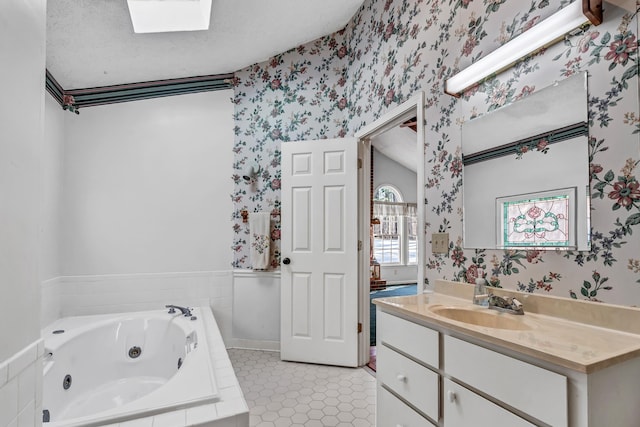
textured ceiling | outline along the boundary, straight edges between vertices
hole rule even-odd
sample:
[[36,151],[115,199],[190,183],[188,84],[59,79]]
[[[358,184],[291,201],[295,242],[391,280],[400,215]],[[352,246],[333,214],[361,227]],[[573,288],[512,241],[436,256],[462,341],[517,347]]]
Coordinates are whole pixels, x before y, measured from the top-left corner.
[[147,34],[134,34],[126,0],[47,0],[47,68],[65,90],[128,83],[233,72],[309,41],[342,29],[362,4],[364,0],[213,0],[210,30],[206,31]]

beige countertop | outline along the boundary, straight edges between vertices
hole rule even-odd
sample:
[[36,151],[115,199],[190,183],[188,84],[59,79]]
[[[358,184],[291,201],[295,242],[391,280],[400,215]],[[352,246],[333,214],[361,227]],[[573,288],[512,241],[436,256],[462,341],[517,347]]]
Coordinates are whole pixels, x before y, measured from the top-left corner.
[[[626,360],[640,356],[640,334],[597,325],[606,325],[609,317],[612,325],[624,324],[626,316],[628,322],[635,322],[640,314],[640,310],[626,307],[604,306],[595,303],[582,311],[589,313],[596,319],[592,323],[585,319],[578,321],[557,316],[535,312],[537,306],[546,303],[551,304],[561,313],[580,312],[583,302],[562,298],[544,297],[543,303],[528,295],[510,291],[496,290],[496,293],[515,295],[523,302],[525,314],[521,316],[497,311],[471,304],[472,285],[443,282],[436,284],[436,292],[414,296],[383,298],[373,300],[375,304],[384,311],[401,314],[424,324],[438,326],[510,350],[583,373],[591,373]],[[457,307],[475,311],[482,311],[489,315],[498,316],[498,324],[504,318],[516,330],[481,326],[448,318],[437,314],[437,306]],[[527,303],[531,297],[531,304]]]

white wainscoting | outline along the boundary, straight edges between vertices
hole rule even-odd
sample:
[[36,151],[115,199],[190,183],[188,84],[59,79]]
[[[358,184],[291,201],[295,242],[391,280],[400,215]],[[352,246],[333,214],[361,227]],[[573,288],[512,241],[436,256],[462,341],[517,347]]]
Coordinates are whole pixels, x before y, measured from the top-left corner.
[[43,377],[42,366],[42,358],[44,351],[43,341],[39,339],[0,364],[0,427],[23,426],[37,426],[42,424],[42,381]]
[[280,346],[280,271],[263,272],[248,270],[233,270],[233,347],[267,350],[279,350]]
[[388,285],[393,285],[415,283],[417,282],[417,265],[411,265],[407,266],[401,265],[381,265],[381,279],[386,280]]
[[42,282],[42,304],[43,322],[50,323],[57,318],[71,316],[161,309],[167,304],[191,306],[210,306],[215,316],[226,346],[230,346],[232,339],[232,299],[233,295],[231,270],[223,271],[176,272],[166,273],[96,275],[88,276],[64,276]]
[[195,306],[209,305],[212,309],[227,347],[249,348],[267,350],[279,350],[280,342],[280,272],[255,272],[251,270],[216,271],[72,276],[62,276],[42,282],[42,327],[62,317],[159,309],[168,304]]

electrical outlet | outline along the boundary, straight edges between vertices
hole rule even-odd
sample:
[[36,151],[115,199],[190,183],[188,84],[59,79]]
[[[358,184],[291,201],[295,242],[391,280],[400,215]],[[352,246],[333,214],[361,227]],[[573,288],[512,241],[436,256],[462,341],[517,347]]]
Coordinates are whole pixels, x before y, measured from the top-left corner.
[[436,254],[438,253],[442,254],[443,253],[448,253],[449,245],[449,237],[448,233],[432,233],[432,253]]

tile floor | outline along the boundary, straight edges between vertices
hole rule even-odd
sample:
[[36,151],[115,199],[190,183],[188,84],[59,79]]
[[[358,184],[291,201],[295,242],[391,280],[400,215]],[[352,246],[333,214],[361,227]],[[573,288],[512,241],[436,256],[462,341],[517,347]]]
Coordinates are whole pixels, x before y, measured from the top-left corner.
[[343,427],[370,427],[375,425],[375,413],[376,389],[374,376],[362,368],[345,368],[280,361],[279,353],[255,350],[229,349],[228,354],[250,410],[250,427],[281,427],[285,426],[308,427],[338,426]]

